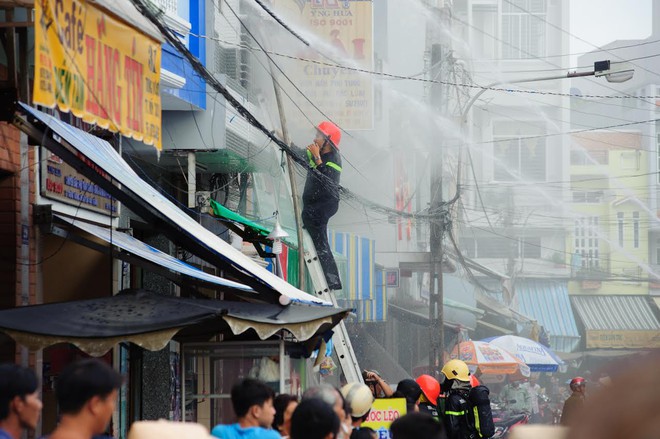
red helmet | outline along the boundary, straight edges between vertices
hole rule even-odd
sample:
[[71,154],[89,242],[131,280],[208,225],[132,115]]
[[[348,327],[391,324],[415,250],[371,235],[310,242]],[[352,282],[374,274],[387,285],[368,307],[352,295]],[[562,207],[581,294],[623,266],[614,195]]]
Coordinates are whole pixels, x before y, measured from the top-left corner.
[[472,375],[470,375],[470,383],[471,387],[475,387],[480,385],[480,382],[476,376]]
[[578,387],[586,384],[586,380],[584,378],[580,377],[574,377],[570,382],[570,386],[571,390],[575,390]]
[[338,148],[341,138],[341,131],[337,125],[331,122],[327,121],[323,121],[318,125],[317,129],[322,133],[333,143],[336,148]]
[[424,395],[428,400],[431,404],[435,406],[440,393],[440,384],[436,379],[429,375],[420,375],[416,380],[417,384],[419,385]]

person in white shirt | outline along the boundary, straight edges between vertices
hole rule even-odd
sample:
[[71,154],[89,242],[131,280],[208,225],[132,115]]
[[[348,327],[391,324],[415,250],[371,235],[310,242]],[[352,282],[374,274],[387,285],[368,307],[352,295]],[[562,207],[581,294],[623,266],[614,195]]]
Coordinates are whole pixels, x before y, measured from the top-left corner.
[[539,402],[539,396],[542,391],[540,386],[537,382],[537,377],[531,377],[529,382],[527,383],[527,387],[529,395],[529,403],[531,410],[530,423],[540,423],[541,421]]

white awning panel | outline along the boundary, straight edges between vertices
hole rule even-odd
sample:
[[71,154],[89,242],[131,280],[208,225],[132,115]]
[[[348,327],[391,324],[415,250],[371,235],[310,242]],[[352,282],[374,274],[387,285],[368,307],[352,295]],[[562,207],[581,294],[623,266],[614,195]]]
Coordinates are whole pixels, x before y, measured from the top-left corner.
[[[229,265],[234,269],[284,298],[281,303],[293,302],[331,306],[331,303],[302,291],[260,266],[209,230],[204,227],[155,188],[140,178],[108,142],[85,132],[20,102],[20,108],[30,116],[35,118],[49,128],[39,134],[29,133],[42,143],[49,137],[64,149],[55,152],[69,157],[62,157],[65,161],[69,160],[79,167],[82,154],[87,171],[93,171],[95,182],[107,187],[108,180],[120,185],[122,193],[134,201],[139,199],[140,205],[134,204],[133,208],[140,208],[149,212],[167,227],[172,239],[172,232],[194,243],[195,250]],[[27,126],[20,127],[27,130],[32,122],[28,119]]]
[[202,281],[221,286],[247,291],[254,291],[251,287],[240,283],[231,281],[205,272],[151,246],[125,233],[115,230],[98,226],[78,220],[56,215],[58,219],[74,226],[81,230],[120,248],[134,255],[170,270]]

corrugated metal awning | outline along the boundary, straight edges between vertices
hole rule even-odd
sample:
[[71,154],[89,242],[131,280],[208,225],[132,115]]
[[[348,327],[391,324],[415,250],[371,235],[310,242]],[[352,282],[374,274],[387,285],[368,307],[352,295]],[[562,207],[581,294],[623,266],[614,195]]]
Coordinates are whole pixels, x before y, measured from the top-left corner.
[[653,348],[660,347],[660,323],[652,310],[649,296],[631,295],[600,295],[588,296],[584,295],[571,297],[574,308],[584,325],[587,337],[586,348]]
[[571,352],[576,349],[580,340],[580,336],[569,300],[567,284],[565,282],[545,281],[527,281],[516,284],[516,295],[518,302],[518,308],[520,312],[534,319],[548,331],[552,349],[559,352]]
[[155,226],[168,238],[205,260],[226,270],[235,278],[256,290],[265,301],[285,303],[295,302],[328,306],[333,306],[330,302],[301,291],[259,265],[203,226],[157,189],[141,179],[108,142],[89,134],[20,102],[19,109],[26,116],[18,115],[13,122],[38,144],[42,144],[149,223]]
[[213,285],[253,292],[253,289],[248,286],[219,277],[205,272],[155,248],[125,233],[107,228],[101,227],[75,219],[71,219],[56,214],[57,219],[65,224],[69,224],[83,231],[117,247],[138,258],[152,263],[167,270]]
[[660,297],[653,297],[653,300],[657,308],[660,309]]

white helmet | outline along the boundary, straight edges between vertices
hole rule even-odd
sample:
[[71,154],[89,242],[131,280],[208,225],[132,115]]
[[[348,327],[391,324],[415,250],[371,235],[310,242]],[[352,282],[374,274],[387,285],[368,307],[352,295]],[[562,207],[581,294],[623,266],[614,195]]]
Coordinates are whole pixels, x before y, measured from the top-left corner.
[[351,416],[358,419],[368,413],[371,408],[374,401],[373,395],[370,389],[367,385],[359,383],[350,383],[341,388],[341,392],[350,407]]

